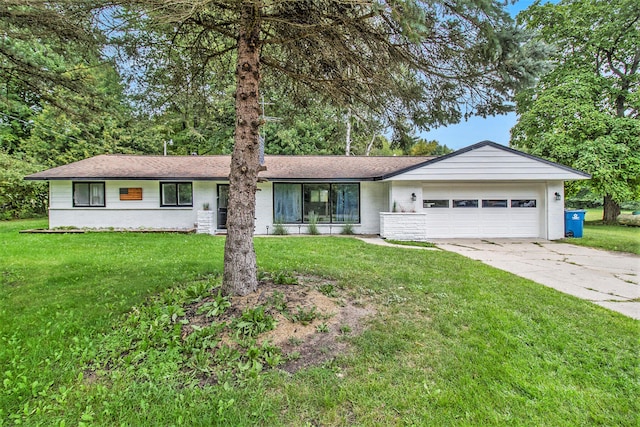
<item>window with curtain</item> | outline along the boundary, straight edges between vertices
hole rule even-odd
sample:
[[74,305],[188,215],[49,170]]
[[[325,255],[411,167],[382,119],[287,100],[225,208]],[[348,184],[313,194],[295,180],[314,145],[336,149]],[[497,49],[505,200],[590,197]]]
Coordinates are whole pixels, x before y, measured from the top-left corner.
[[161,183],[161,206],[193,206],[193,202],[192,183],[177,183]]
[[274,186],[274,219],[276,222],[287,223],[298,223],[302,222],[302,184],[275,183]]
[[75,182],[73,185],[73,207],[105,207],[105,186],[104,182]]
[[284,223],[308,223],[310,216],[317,215],[317,223],[360,223],[360,186],[356,183],[343,184],[339,183],[312,183],[308,184],[292,183],[274,183],[274,221]]
[[332,222],[343,223],[355,223],[359,222],[359,214],[360,210],[359,205],[359,184],[331,184],[332,206]]

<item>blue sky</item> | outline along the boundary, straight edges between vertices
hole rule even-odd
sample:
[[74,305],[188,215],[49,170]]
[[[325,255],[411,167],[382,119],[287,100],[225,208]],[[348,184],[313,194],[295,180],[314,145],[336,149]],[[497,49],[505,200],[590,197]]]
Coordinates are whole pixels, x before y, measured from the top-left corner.
[[[419,136],[428,140],[436,139],[440,144],[446,145],[452,149],[459,149],[485,140],[489,140],[504,145],[508,145],[510,137],[510,129],[516,124],[517,118],[515,112],[510,114],[491,117],[485,119],[478,117],[473,117],[456,125],[452,125],[420,133]],[[525,9],[535,1],[533,0],[519,0],[515,4],[507,6],[507,10],[515,17],[520,11]],[[559,0],[551,0],[554,4]]]

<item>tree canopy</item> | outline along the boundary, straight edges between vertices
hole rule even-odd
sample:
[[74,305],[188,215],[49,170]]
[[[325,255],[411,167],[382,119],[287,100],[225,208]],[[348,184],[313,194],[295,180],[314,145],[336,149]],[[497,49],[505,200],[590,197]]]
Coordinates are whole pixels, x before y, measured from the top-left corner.
[[614,221],[620,211],[619,203],[637,197],[640,193],[640,98],[638,89],[640,85],[640,3],[633,0],[563,0],[555,4],[537,2],[519,16],[519,20],[536,33],[538,39],[553,46],[554,52],[550,59],[552,69],[541,78],[535,87],[521,91],[516,97],[519,119],[512,131],[511,145],[535,154],[586,171],[592,175],[590,182],[592,189],[605,197],[604,221]]

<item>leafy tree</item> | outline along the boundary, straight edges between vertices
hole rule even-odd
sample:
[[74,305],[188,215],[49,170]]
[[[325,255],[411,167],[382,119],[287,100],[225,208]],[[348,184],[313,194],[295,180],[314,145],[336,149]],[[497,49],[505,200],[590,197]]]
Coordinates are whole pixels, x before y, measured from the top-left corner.
[[440,145],[438,141],[434,140],[428,141],[421,139],[410,149],[409,154],[415,156],[438,156],[448,154],[454,151],[445,145]]
[[551,59],[552,70],[541,78],[536,87],[519,92],[516,99],[519,121],[512,131],[511,144],[535,154],[585,171],[593,175],[590,183],[592,190],[604,196],[604,221],[613,223],[620,212],[620,202],[638,197],[640,190],[640,124],[638,114],[640,107],[640,80],[638,70],[640,63],[640,3],[634,0],[563,0],[556,4],[541,4],[537,2],[519,16],[520,20],[537,33],[538,39],[556,47]]
[[35,215],[45,215],[47,207],[47,184],[40,182],[24,181],[24,176],[42,170],[42,166],[37,164],[32,161],[26,161],[7,154],[0,152],[0,220],[6,220],[19,218],[32,217]]
[[[72,100],[59,97],[60,93],[55,90],[64,87],[68,93],[93,93],[93,88],[86,78],[88,71],[99,63],[97,53],[100,47],[99,32],[92,26],[94,9],[88,7],[85,1],[71,1],[53,2],[21,0],[3,0],[0,5],[0,81],[11,87],[11,92],[19,95],[27,102],[43,100],[64,110],[72,110],[95,109],[101,104],[90,97],[78,98]],[[79,55],[79,52],[92,52],[88,55]]]

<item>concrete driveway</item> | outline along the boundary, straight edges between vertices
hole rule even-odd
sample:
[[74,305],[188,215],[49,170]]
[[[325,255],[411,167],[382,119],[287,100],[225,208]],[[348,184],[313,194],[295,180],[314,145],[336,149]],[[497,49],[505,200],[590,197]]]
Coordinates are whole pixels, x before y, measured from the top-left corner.
[[636,255],[605,251],[568,244],[542,240],[514,239],[454,239],[450,240],[434,239],[433,243],[443,250],[451,251],[553,288],[565,293],[581,298],[636,319],[640,319],[640,257]]

